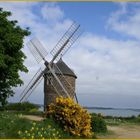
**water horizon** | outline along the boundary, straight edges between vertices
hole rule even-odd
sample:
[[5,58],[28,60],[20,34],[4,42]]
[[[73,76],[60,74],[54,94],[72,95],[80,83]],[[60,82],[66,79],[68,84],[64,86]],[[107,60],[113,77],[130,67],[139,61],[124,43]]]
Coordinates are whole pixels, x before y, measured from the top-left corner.
[[[100,113],[104,116],[108,116],[121,117],[127,117],[136,116],[140,115],[140,109],[130,108],[120,108],[106,107],[87,107],[83,106],[83,108],[87,109],[90,113],[98,113],[96,114]],[[41,105],[40,108],[41,111],[43,111],[43,105]]]

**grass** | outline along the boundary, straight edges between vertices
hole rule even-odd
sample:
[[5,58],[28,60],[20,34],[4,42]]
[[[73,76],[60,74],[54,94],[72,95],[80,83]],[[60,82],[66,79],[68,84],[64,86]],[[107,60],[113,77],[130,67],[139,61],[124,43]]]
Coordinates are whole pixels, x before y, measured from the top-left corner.
[[106,132],[99,132],[95,134],[100,137],[101,136],[110,136],[116,134],[112,131],[110,130]]
[[106,124],[109,125],[113,126],[116,125],[114,126],[119,125],[123,123],[126,123],[126,121],[118,119],[112,119],[114,118],[110,119],[105,119]]
[[0,138],[20,138],[18,134],[16,133],[20,130],[24,131],[25,130],[31,125],[31,122],[25,119],[22,119],[18,117],[18,114],[15,115],[14,113],[10,112],[0,112]]
[[[81,137],[76,137],[66,132],[59,126],[57,122],[55,122],[51,119],[46,119],[42,121],[37,122],[26,119],[25,119],[22,117],[20,117],[24,114],[42,116],[43,114],[43,113],[39,111],[37,112],[28,112],[22,111],[18,112],[10,111],[1,111],[0,114],[0,138],[6,139],[11,138],[31,138],[31,137],[40,139],[41,138],[50,138],[69,139],[67,138],[72,139],[80,138]],[[140,116],[136,117],[129,117],[125,118],[115,117],[105,117],[104,119],[107,125],[110,126],[126,125],[130,125],[134,124],[139,125],[140,123]],[[101,133],[96,132],[95,135],[98,136],[112,136],[114,132],[110,131],[106,131],[108,132],[99,132]],[[35,123],[36,125],[34,126],[33,124]],[[27,130],[27,134],[26,132]]]
[[115,125],[129,124],[140,124],[140,116],[134,117],[136,116],[126,117],[114,117],[108,116],[110,117],[105,117],[105,121],[107,125],[112,125],[117,126]]
[[80,138],[75,136],[71,135],[63,130],[58,124],[51,119],[46,119],[42,121],[37,122],[25,119],[21,117],[23,115],[20,113],[11,112],[5,111],[1,111],[0,114],[0,138],[3,139],[14,138],[12,139],[25,138],[39,138],[37,139],[44,138],[57,138],[64,139],[73,138],[71,139]]

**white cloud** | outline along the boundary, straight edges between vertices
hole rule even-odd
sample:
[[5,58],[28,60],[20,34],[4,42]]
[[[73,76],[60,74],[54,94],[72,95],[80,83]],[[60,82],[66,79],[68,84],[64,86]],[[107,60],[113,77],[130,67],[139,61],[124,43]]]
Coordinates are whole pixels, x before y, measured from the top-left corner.
[[[127,8],[130,3],[123,3],[119,6],[121,6],[121,8],[118,8],[118,10],[112,13],[108,21],[108,26],[107,24],[108,29],[113,29],[113,30],[123,34],[126,35],[128,35],[135,38],[139,40],[140,38],[139,26],[140,24],[140,9],[139,11],[140,5],[137,4],[139,3],[132,3],[134,7],[133,10],[128,10]],[[139,6],[137,7],[134,6]]]
[[63,18],[64,16],[64,11],[63,13],[62,9],[59,9],[61,8],[54,3],[50,3],[52,4],[45,4],[41,10],[41,12],[43,16],[43,18],[47,20],[47,22],[53,21],[57,21]]
[[[103,93],[107,95],[111,93],[112,94],[120,93],[129,95],[134,94],[138,95],[139,93],[140,74],[138,70],[140,69],[140,67],[137,63],[138,60],[140,60],[139,51],[140,53],[140,47],[138,46],[138,42],[134,41],[118,41],[109,39],[105,37],[101,37],[93,35],[89,34],[91,35],[86,35],[81,38],[80,43],[78,48],[72,50],[69,56],[71,58],[67,58],[70,62],[76,68],[74,68],[78,75],[78,92],[81,93],[91,94],[94,93],[103,94]],[[96,77],[100,77],[97,80]]]

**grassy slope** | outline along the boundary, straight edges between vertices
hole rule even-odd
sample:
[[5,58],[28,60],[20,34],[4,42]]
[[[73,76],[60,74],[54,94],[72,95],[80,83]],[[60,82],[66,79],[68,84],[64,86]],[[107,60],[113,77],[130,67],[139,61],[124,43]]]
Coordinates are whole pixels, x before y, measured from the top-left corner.
[[[19,130],[23,132],[24,132],[30,128],[31,128],[33,121],[28,120],[20,117],[21,114],[17,114],[10,112],[0,112],[0,138],[20,138],[22,137],[18,134]],[[51,126],[50,131],[52,127],[55,130],[59,131],[61,137],[59,138],[73,138],[73,137],[69,135],[69,134],[65,132],[53,121],[49,119],[47,119],[44,121],[36,122],[37,126],[41,128],[45,128],[47,126]],[[51,132],[49,133],[48,133],[48,137],[50,137],[49,134],[53,133]]]

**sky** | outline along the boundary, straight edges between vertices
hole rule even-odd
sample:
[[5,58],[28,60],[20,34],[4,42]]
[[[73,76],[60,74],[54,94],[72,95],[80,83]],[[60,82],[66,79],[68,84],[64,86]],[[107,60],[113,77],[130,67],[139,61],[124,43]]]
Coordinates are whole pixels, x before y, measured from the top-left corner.
[[[123,108],[140,108],[140,64],[139,66],[140,58],[140,33],[139,29],[140,23],[140,4],[135,2],[4,2],[0,2],[0,6],[4,9],[12,12],[12,17],[8,18],[11,20],[18,20],[18,24],[23,28],[29,27],[32,34],[24,39],[24,46],[23,51],[27,57],[24,63],[29,71],[27,74],[20,72],[20,75],[24,82],[23,86],[14,88],[16,95],[8,100],[11,102],[18,102],[20,98],[20,94],[36,72],[41,67],[43,70],[43,62],[38,64],[30,52],[27,43],[31,38],[36,37],[40,40],[48,53],[47,60],[51,60],[52,57],[49,53],[61,37],[72,23],[74,21],[80,24],[84,32],[80,37],[65,55],[63,60],[68,66],[72,68],[77,76],[76,85],[76,91],[78,98],[80,104],[84,106],[112,107]],[[29,98],[28,100],[35,103],[43,104],[43,80]]]

